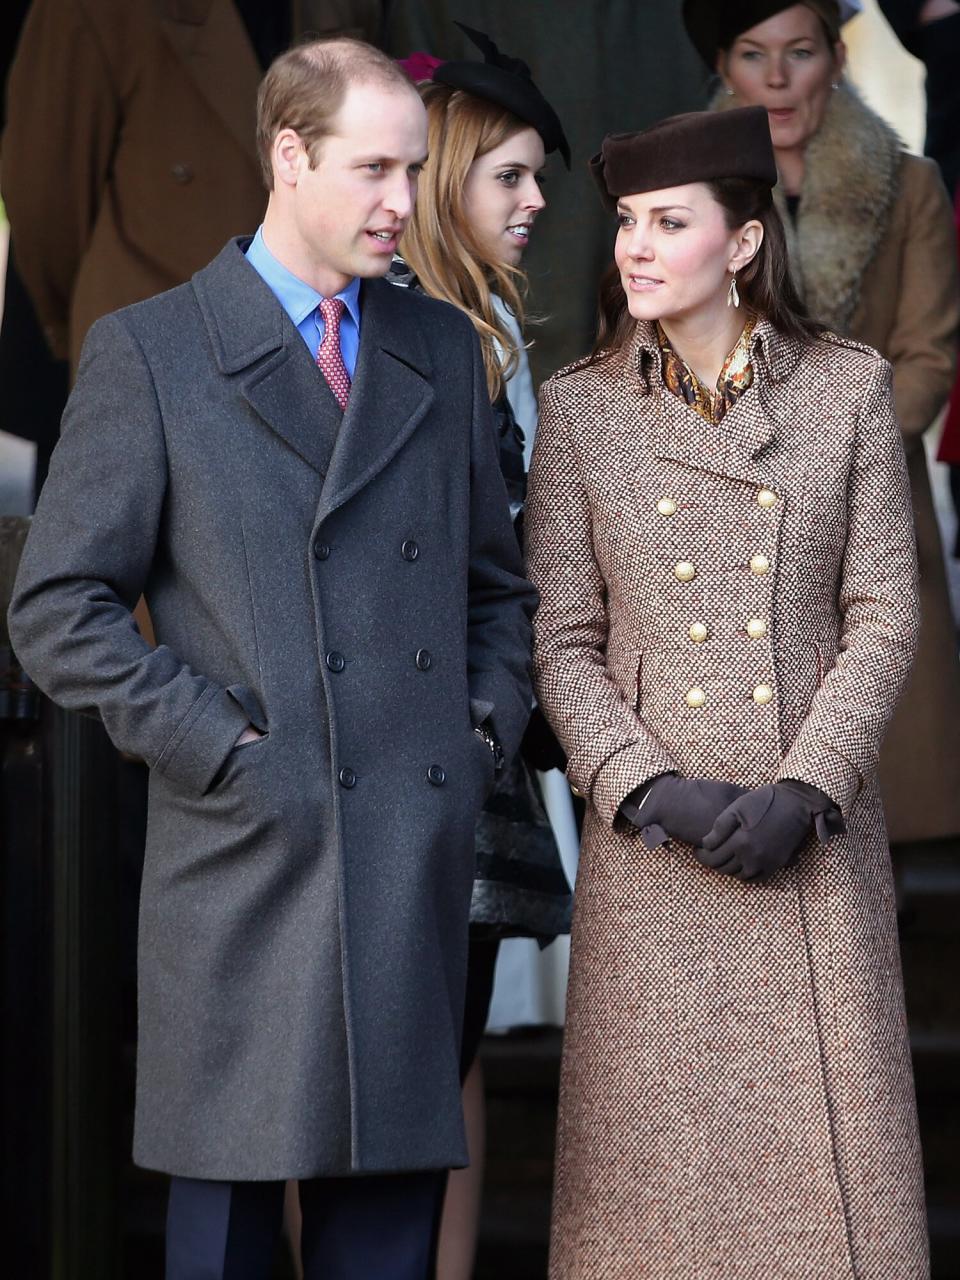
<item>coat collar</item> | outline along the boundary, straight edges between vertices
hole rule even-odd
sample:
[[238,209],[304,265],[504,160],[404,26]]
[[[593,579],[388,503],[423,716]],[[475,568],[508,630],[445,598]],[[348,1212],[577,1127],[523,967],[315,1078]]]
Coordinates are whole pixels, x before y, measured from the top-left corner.
[[757,320],[751,346],[755,381],[749,392],[738,401],[719,424],[708,423],[663,386],[661,356],[654,323],[638,322],[634,337],[625,352],[624,376],[637,394],[653,397],[658,407],[653,442],[656,457],[760,485],[771,480],[763,456],[777,436],[779,400],[772,392],[794,372],[801,355],[799,344],[776,330],[766,319]]
[[316,470],[326,476],[321,503],[322,514],[328,514],[358,491],[384,467],[414,431],[433,401],[430,354],[414,298],[381,280],[365,281],[361,291],[362,326],[359,354],[347,411],[342,414],[299,334],[270,289],[244,258],[245,240],[230,241],[213,262],[195,275],[192,283],[209,335],[216,364],[223,376],[237,376],[242,394],[267,425]]
[[[841,332],[848,331],[859,302],[862,278],[887,231],[899,188],[903,146],[897,134],[861,100],[853,87],[844,81],[831,96],[820,128],[805,149],[805,175],[796,222],[790,217],[782,187],[775,188],[774,198],[786,231],[792,274],[811,315],[826,326]],[[712,107],[719,110],[740,105],[738,98],[721,92]]]
[[433,368],[416,298],[381,279],[366,280],[361,291],[361,339],[353,385],[322,494],[320,518],[325,518],[365,486],[388,464],[414,432],[434,402],[435,393],[430,381]]
[[255,105],[261,70],[238,9],[230,0],[154,0],[163,34],[205,100],[249,158],[257,164]]

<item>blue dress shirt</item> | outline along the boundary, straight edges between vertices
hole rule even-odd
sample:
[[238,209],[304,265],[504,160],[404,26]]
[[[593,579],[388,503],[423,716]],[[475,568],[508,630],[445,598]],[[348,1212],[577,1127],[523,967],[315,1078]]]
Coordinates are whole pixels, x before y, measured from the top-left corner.
[[[322,295],[292,273],[273,256],[264,242],[261,225],[246,252],[246,258],[273,292],[302,337],[314,359],[324,335],[325,324],[318,310]],[[336,297],[344,301],[345,307],[340,326],[340,344],[343,361],[349,375],[353,379],[359,349],[360,331],[359,278],[354,278]]]

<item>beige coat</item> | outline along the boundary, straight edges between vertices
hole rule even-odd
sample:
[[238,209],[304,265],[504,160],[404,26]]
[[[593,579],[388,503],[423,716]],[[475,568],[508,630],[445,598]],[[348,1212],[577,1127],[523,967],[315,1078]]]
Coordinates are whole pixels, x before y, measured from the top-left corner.
[[[928,1273],[923,1188],[888,852],[875,772],[881,738],[914,655],[917,620],[916,566],[906,473],[886,362],[855,344],[821,341],[804,353],[761,322],[754,338],[755,385],[715,428],[662,388],[654,330],[642,324],[627,355],[557,375],[544,386],[527,506],[530,575],[541,593],[533,650],[538,696],[569,757],[569,778],[588,800],[576,901],[561,1093],[551,1275],[556,1280],[924,1280]],[[647,852],[636,834],[612,827],[618,806],[633,787],[667,769],[754,786],[788,776],[820,787],[842,808],[849,831],[826,847],[808,839],[796,864],[765,883],[743,883],[703,868],[682,843]],[[749,619],[765,623],[765,636],[748,638]],[[705,623],[708,639],[693,643],[692,624]],[[695,567],[691,582],[674,568],[685,560]]]
[[[99,316],[182,283],[209,262],[230,237],[255,232],[267,201],[255,150],[255,101],[261,70],[233,0],[33,0],[8,81],[7,125],[2,138],[2,190],[19,269],[53,353],[68,357],[75,370],[86,331]],[[375,35],[380,7],[376,0],[297,0],[293,5],[293,29]]]
[[881,783],[891,841],[917,840],[960,835],[960,668],[957,641],[922,437],[946,402],[954,376],[960,308],[954,216],[935,163],[905,153],[895,133],[846,86],[833,94],[823,125],[806,150],[804,185],[795,227],[788,215],[781,190],[776,193],[789,239],[792,268],[812,313],[835,329],[879,350],[893,364],[896,411],[906,442],[917,536],[923,622],[918,656],[909,685],[895,717],[881,757]]

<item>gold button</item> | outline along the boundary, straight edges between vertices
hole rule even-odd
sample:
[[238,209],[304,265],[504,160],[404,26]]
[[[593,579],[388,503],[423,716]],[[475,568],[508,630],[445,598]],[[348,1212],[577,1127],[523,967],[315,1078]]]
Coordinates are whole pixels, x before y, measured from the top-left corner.
[[757,502],[762,508],[769,509],[775,506],[778,500],[777,495],[774,491],[766,488],[761,488],[757,495]]
[[699,644],[707,640],[708,636],[708,628],[703,624],[698,622],[691,625],[689,629],[689,637],[692,642]]
[[752,618],[747,621],[746,629],[748,636],[752,639],[760,639],[766,636],[767,630],[767,625],[764,620],[757,618]]
[[657,504],[657,510],[662,516],[671,517],[677,512],[677,505],[676,501],[668,497],[662,497]]
[[757,576],[764,576],[769,572],[770,566],[769,560],[764,556],[759,554],[752,557],[750,561],[750,569],[753,574]]
[[680,581],[686,583],[692,581],[696,575],[696,567],[691,562],[685,561],[676,563],[674,571],[676,578]]
[[703,707],[706,700],[706,696],[704,690],[699,687],[694,687],[689,690],[685,696],[686,703],[690,707],[696,709]]
[[753,690],[753,699],[757,705],[764,705],[768,704],[773,700],[774,692],[772,688],[766,684],[760,684]]
[[575,785],[571,784],[570,789],[573,795],[579,798],[583,798],[583,792]]

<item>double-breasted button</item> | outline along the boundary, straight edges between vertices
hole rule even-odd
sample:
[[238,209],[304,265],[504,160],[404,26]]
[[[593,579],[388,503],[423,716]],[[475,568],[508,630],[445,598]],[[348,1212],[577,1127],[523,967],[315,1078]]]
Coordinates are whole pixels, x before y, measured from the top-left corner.
[[329,558],[331,549],[329,545],[319,538],[314,542],[313,551],[315,558],[322,561]]
[[403,559],[409,562],[413,562],[419,557],[419,547],[416,541],[411,539],[405,539],[401,545],[400,552]]
[[688,706],[695,709],[703,707],[706,701],[706,696],[704,690],[699,687],[693,687],[685,694],[685,700]]
[[432,656],[429,650],[425,649],[421,649],[417,652],[415,660],[417,668],[421,671],[426,671],[430,669],[432,665]]
[[357,777],[354,770],[348,767],[342,767],[339,772],[339,780],[341,785],[347,789],[351,789],[356,785]]
[[750,571],[756,576],[764,576],[769,573],[770,565],[769,559],[761,554],[757,554],[752,557],[749,563]]
[[677,503],[674,499],[664,496],[657,503],[657,510],[660,515],[666,517],[672,517],[677,511]]
[[329,651],[326,656],[326,664],[330,671],[336,673],[342,672],[346,664],[343,654],[337,651]]
[[183,162],[177,162],[171,168],[171,173],[177,183],[182,184],[186,184],[192,181],[194,175],[193,170],[189,165]]
[[431,765],[427,772],[428,781],[435,786],[442,786],[446,780],[446,774],[444,769],[438,765]]
[[767,633],[767,624],[763,619],[757,618],[750,618],[746,625],[746,629],[748,636],[752,639],[760,639],[765,637]]
[[680,582],[687,583],[693,580],[696,576],[696,568],[694,564],[688,561],[679,561],[674,568],[674,575]]
[[756,704],[761,706],[769,704],[774,699],[774,690],[770,685],[763,683],[756,686],[753,692],[753,699]]
[[691,641],[696,644],[700,644],[706,641],[708,637],[708,629],[704,623],[696,622],[690,626],[688,634]]
[[778,498],[777,494],[773,491],[764,487],[759,490],[756,496],[758,504],[765,509],[771,509],[777,504]]

